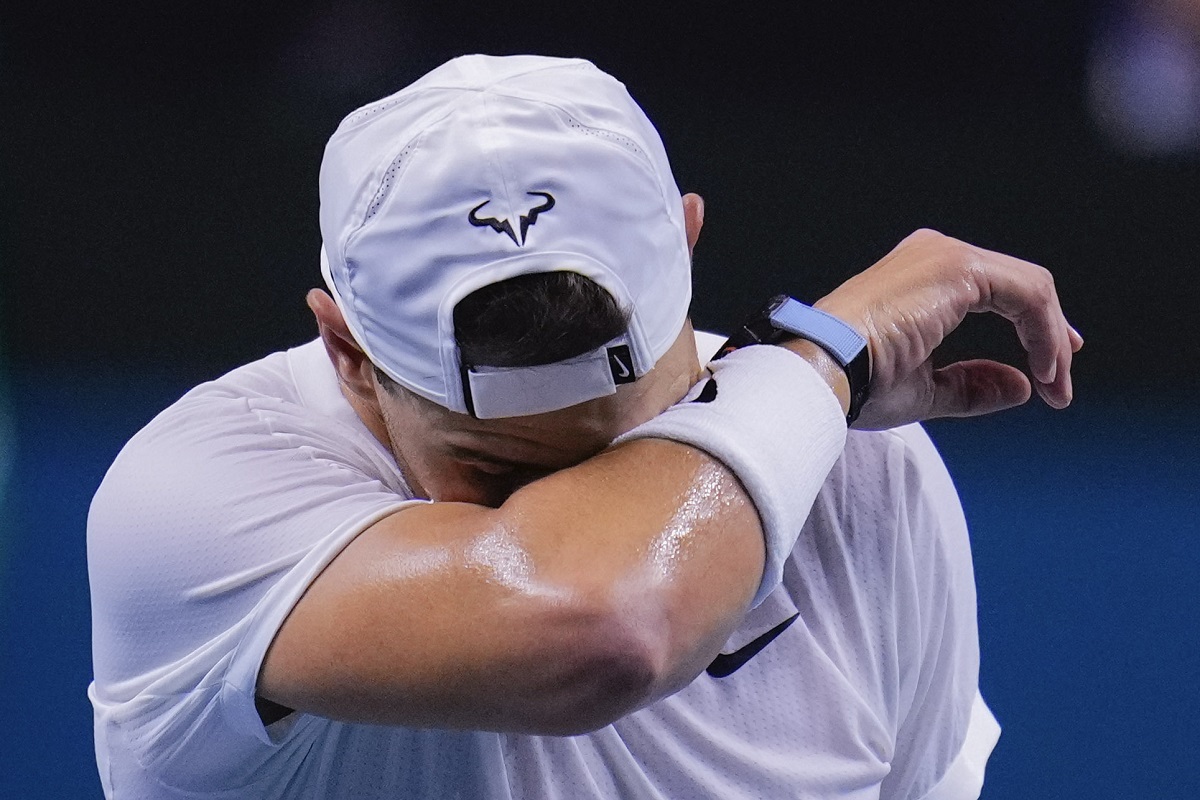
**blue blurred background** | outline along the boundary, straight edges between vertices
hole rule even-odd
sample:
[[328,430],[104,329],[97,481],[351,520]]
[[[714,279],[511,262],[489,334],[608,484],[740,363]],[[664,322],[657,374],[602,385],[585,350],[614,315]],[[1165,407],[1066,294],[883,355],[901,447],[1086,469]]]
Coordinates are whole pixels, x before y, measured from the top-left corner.
[[[0,529],[0,798],[92,798],[100,795],[91,752],[89,630],[84,531],[89,498],[121,444],[156,412],[199,380],[314,335],[302,294],[319,283],[316,175],[324,142],[343,115],[461,52],[536,52],[587,57],[624,80],[661,129],[682,188],[706,196],[706,227],[696,258],[695,318],[702,328],[725,330],[772,291],[815,299],[922,225],[1044,264],[1054,270],[1068,315],[1088,340],[1076,369],[1077,402],[1064,413],[1031,407],[984,420],[935,422],[929,426],[954,474],[972,527],[979,589],[984,691],[1006,730],[989,766],[983,798],[1200,798],[1195,719],[1200,715],[1200,421],[1200,347],[1200,3],[1191,0],[1097,3],[952,3],[726,4],[705,12],[685,5],[523,3],[482,7],[381,2],[129,3],[102,11],[49,0],[0,12],[0,346],[0,477],[10,462]],[[973,318],[940,355],[947,361],[968,352],[1014,359],[1016,344],[1004,324]]]

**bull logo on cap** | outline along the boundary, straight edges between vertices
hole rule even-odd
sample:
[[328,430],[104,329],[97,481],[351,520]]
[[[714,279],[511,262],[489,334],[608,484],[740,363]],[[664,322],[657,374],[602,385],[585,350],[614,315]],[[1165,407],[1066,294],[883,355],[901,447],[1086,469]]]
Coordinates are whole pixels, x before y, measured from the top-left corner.
[[480,217],[477,213],[492,200],[487,200],[471,209],[468,215],[468,221],[474,226],[492,228],[495,232],[507,234],[519,247],[524,245],[528,228],[536,223],[538,215],[547,211],[555,206],[555,198],[547,192],[537,191],[525,192],[530,196],[543,198],[544,202],[530,209],[519,217],[519,238],[508,218],[486,217]]

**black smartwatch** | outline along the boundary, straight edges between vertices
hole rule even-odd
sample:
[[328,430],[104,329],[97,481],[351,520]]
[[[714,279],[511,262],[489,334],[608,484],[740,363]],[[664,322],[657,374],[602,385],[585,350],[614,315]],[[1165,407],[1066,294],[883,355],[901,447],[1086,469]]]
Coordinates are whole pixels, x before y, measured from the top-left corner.
[[844,370],[849,383],[850,399],[847,415],[847,425],[852,424],[857,418],[868,397],[871,374],[869,343],[852,326],[833,316],[805,304],[786,295],[780,295],[771,299],[765,308],[755,315],[727,340],[715,357],[719,358],[741,347],[753,344],[776,344],[797,337],[813,342],[827,352]]

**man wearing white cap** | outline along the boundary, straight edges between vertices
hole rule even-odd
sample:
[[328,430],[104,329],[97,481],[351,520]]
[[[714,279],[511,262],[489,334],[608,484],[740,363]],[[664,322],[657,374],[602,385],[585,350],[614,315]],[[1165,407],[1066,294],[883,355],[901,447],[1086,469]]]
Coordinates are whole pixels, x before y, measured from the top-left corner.
[[620,84],[583,60],[470,56],[449,62],[398,93],[347,116],[329,142],[321,174],[321,265],[329,291],[309,293],[321,340],[261,359],[191,391],[133,438],[112,466],[91,507],[88,540],[93,609],[95,738],[102,781],[108,798],[976,798],[998,727],[978,695],[974,584],[964,524],[952,484],[917,419],[987,413],[1028,400],[1032,382],[1014,367],[976,360],[933,371],[928,355],[969,311],[998,311],[1017,325],[1038,393],[1055,408],[1071,402],[1070,356],[1083,343],[1063,318],[1048,272],[925,230],[812,307],[777,297],[725,347],[689,327],[690,256],[704,217],[698,196],[680,197],[657,133]]

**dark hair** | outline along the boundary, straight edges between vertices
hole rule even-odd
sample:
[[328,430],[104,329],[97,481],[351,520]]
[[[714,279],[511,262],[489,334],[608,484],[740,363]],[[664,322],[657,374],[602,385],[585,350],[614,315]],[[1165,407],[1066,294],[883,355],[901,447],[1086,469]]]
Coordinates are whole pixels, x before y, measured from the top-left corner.
[[[609,292],[587,277],[573,272],[560,271],[521,275],[486,286],[468,295],[454,309],[454,330],[463,363],[467,366],[520,367],[552,363],[583,354],[604,344],[627,330],[630,317]],[[376,376],[385,387],[394,388],[394,383],[376,367]]]
[[552,363],[583,354],[600,346],[624,332],[629,324],[629,316],[608,292],[590,279],[573,272],[551,272],[522,275],[487,286],[470,294],[457,305],[454,311],[455,334],[463,362],[468,366],[520,367]]

